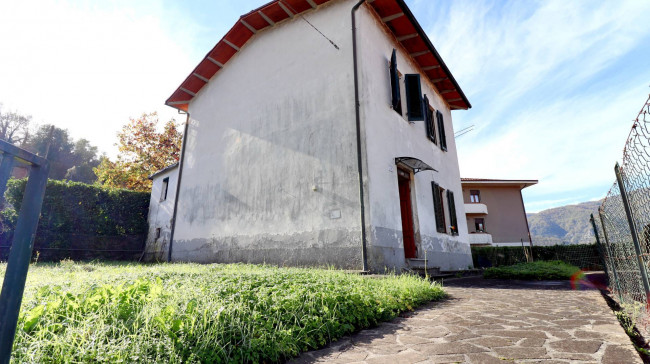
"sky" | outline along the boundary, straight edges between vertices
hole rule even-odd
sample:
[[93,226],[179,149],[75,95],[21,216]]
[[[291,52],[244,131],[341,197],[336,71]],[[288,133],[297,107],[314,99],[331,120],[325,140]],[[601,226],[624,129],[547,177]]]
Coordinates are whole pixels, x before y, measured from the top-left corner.
[[[452,112],[455,131],[474,125],[474,130],[456,139],[462,177],[509,179],[539,179],[539,184],[524,190],[527,212],[602,198],[614,181],[613,166],[622,156],[622,150],[633,121],[650,93],[650,2],[637,0],[603,1],[546,1],[406,0],[408,4],[472,104],[471,110]],[[116,134],[129,118],[156,111],[162,120],[185,118],[163,102],[234,23],[239,16],[267,2],[263,0],[171,1],[159,0],[132,1],[28,0],[0,2],[0,101],[4,109],[32,115],[34,123],[47,123],[68,129],[73,139],[86,138],[110,156],[116,156]]]

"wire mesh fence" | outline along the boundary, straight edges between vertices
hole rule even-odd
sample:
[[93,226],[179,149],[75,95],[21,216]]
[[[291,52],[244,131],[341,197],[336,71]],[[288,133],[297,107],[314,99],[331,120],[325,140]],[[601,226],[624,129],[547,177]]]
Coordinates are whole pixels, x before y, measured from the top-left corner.
[[650,269],[650,96],[635,120],[624,149],[622,164],[615,167],[616,181],[610,189],[599,210],[599,216],[594,219],[594,230],[600,241],[603,264],[608,276],[609,287],[621,304],[649,307],[650,286],[647,273]]

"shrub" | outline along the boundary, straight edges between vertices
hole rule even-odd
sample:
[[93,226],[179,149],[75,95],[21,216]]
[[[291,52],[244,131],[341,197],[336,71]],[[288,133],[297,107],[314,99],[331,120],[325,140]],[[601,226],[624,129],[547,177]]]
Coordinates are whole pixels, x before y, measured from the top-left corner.
[[[39,249],[56,249],[67,254],[66,249],[110,249],[117,237],[142,236],[142,244],[148,229],[147,221],[149,194],[121,189],[115,189],[75,182],[66,181],[48,180],[35,241],[35,251]],[[14,207],[5,210],[0,218],[4,221],[2,225],[11,227],[15,223],[16,215],[15,211],[20,208],[27,179],[15,180],[9,181],[5,195],[8,203]],[[140,243],[135,249],[141,249]],[[58,258],[64,257],[54,255]],[[102,239],[97,237],[107,237]]]
[[561,261],[537,261],[529,263],[521,263],[509,266],[497,267],[489,268],[484,271],[484,278],[509,279],[534,280],[568,280],[575,274],[581,271],[579,268]]
[[[578,267],[582,269],[593,270],[598,270],[602,269],[602,264],[597,244],[574,244],[572,245],[533,246],[533,257],[535,261],[540,260],[550,261],[551,260],[560,260]],[[527,261],[523,251],[522,247],[471,247],[473,262],[475,267],[494,267],[510,265]]]

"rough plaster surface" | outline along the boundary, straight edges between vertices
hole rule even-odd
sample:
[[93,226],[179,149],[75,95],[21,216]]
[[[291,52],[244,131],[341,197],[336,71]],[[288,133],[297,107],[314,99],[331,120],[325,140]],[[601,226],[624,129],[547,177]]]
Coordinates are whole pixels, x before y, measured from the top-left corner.
[[365,330],[334,343],[328,348],[304,354],[290,363],[467,363],[477,364],[488,363],[592,363],[623,364],[642,363],[632,344],[599,292],[595,290],[572,291],[567,284],[555,285],[487,280],[471,278],[456,280],[445,285],[450,298],[442,302],[432,303],[418,310],[372,329]]

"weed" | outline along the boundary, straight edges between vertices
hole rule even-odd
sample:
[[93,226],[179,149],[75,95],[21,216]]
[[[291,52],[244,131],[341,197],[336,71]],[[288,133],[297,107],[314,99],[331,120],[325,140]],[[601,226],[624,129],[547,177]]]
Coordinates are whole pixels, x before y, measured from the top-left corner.
[[538,261],[529,263],[521,263],[510,266],[488,268],[483,273],[485,278],[512,279],[535,280],[567,280],[580,271],[579,268],[561,261]]
[[[393,318],[426,302],[443,298],[445,294],[441,287],[418,277],[392,275],[379,279],[328,269],[281,268],[240,264],[228,265],[166,264],[141,265],[118,263],[75,263],[69,260],[54,264],[40,263],[30,268],[14,346],[13,359],[17,362],[268,362],[284,361],[306,350],[318,348],[342,336]],[[0,273],[7,266],[0,264]]]

